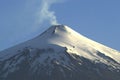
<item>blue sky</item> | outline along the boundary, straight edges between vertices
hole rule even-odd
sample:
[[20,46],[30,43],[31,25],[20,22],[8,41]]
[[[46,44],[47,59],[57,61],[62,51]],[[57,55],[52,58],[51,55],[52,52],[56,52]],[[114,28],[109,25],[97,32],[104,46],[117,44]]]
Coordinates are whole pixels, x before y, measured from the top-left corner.
[[[50,11],[54,11],[57,19],[58,23],[67,25],[69,26],[78,32],[87,37],[101,43],[110,47],[116,49],[120,51],[120,47],[119,43],[120,39],[119,35],[120,33],[120,4],[119,6],[120,0],[65,0],[59,1],[59,3],[55,3],[50,6]],[[38,35],[50,26],[51,26],[48,20],[44,21],[41,23],[39,22],[40,20],[41,15],[38,15],[41,9],[41,0],[0,0],[0,51],[30,39]],[[43,0],[49,2],[50,0]]]

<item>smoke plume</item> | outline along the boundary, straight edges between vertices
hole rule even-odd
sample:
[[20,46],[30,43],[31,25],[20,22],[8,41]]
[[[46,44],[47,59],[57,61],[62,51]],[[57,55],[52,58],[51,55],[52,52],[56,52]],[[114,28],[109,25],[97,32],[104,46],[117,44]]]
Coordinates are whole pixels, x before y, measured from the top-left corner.
[[[39,31],[40,32],[39,30],[41,30],[42,33],[46,28],[49,28],[46,26],[57,25],[58,23],[57,19],[55,15],[55,10],[54,12],[53,7],[54,9],[56,8],[52,5],[59,3],[63,3],[65,1],[63,0],[27,0],[26,5],[26,9],[24,10],[26,14],[25,16],[24,14],[24,19],[25,17],[24,21],[26,18],[26,21],[25,22],[27,25],[28,27],[29,25],[29,30],[31,27],[31,32],[35,31],[33,32],[35,32]],[[27,24],[26,22],[28,22]]]
[[58,3],[58,0],[42,0],[41,3],[41,4],[38,15],[39,15],[39,21],[38,19],[39,23],[40,24],[41,24],[45,22],[45,21],[48,22],[50,23],[48,24],[54,25],[58,24],[55,14],[55,12],[50,10],[50,8],[53,4]]

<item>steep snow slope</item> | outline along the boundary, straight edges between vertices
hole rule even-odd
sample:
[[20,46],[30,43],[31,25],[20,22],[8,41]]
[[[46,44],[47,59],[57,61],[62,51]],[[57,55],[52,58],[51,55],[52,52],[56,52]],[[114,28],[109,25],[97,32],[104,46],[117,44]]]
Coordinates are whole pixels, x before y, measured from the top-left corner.
[[[72,53],[73,52],[79,55],[87,58],[90,59],[95,60],[93,59],[98,59],[96,52],[99,51],[103,53],[105,55],[111,58],[120,63],[120,57],[119,59],[120,54],[119,52],[105,46],[89,39],[83,36],[66,26],[62,25],[56,25],[58,26],[53,26],[49,28],[49,29],[39,36],[33,39],[19,45],[13,47],[1,52],[0,57],[7,56],[3,58],[5,58],[9,57],[9,53],[10,54],[11,54],[10,56],[12,56],[13,53],[14,55],[14,52],[19,50],[25,47],[31,47],[29,46],[37,48],[49,47],[49,44],[60,45],[58,46],[67,47],[68,49],[68,51]],[[86,52],[88,51],[92,53],[92,55],[89,53]],[[55,48],[57,47],[52,46]],[[80,52],[82,53],[79,53]]]
[[[70,28],[64,25],[57,25],[51,27],[43,33],[35,38],[31,40],[25,42],[0,52],[0,65],[1,63],[0,70],[0,76],[1,80],[17,80],[21,79],[28,80],[39,80],[41,77],[41,80],[118,80],[120,79],[119,74],[120,76],[120,54],[119,52],[115,50],[105,46],[87,38],[76,32]],[[19,78],[19,76],[23,76],[24,72],[24,77],[23,78]],[[18,74],[15,73],[18,71]],[[24,71],[23,72],[19,72],[22,71]],[[108,76],[111,75],[113,76]],[[47,76],[48,78],[45,77]]]

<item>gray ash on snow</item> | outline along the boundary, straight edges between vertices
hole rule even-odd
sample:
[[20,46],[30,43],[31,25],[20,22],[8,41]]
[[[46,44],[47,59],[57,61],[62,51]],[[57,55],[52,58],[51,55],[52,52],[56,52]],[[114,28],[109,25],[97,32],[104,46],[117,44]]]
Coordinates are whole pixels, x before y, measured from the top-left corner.
[[120,57],[119,59],[120,54],[119,52],[94,41],[85,37],[68,27],[64,25],[56,25],[51,27],[43,33],[38,36],[37,37],[5,50],[0,52],[0,80],[120,80]]

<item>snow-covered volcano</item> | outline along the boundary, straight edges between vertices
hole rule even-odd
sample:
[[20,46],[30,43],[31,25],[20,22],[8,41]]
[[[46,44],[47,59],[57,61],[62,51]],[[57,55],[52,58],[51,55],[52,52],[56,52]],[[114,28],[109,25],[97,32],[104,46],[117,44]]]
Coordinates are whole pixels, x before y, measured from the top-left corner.
[[64,25],[56,25],[51,27],[43,33],[35,38],[15,46],[0,52],[0,80],[120,80],[120,53],[117,51],[87,38],[76,32],[70,28]]

